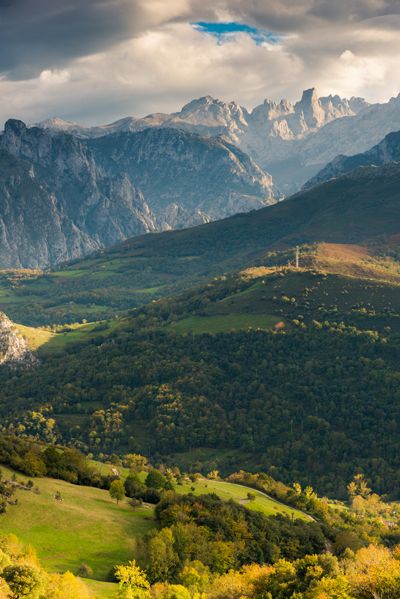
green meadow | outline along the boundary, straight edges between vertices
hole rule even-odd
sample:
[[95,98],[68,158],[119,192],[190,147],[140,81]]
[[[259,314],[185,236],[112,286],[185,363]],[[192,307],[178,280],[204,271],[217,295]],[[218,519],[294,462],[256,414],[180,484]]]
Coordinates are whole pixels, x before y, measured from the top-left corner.
[[233,313],[227,314],[204,316],[192,316],[181,320],[171,325],[171,328],[178,333],[192,333],[197,334],[208,333],[212,334],[252,328],[259,329],[270,330],[279,322],[279,318],[268,314],[256,314]]
[[[206,479],[201,478],[195,481],[194,483],[188,482],[176,485],[176,491],[180,494],[193,493],[196,495],[214,493],[219,496],[222,500],[233,500],[246,508],[261,512],[267,516],[274,516],[280,514],[285,515],[294,519],[310,520],[309,516],[299,510],[283,504],[269,497],[265,494],[255,489],[229,482]],[[254,499],[248,499],[248,493],[254,496]]]
[[[76,573],[82,563],[87,564],[93,571],[93,579],[106,582],[114,566],[127,561],[135,555],[136,540],[145,534],[155,526],[152,507],[145,505],[134,509],[126,499],[118,504],[110,498],[108,491],[94,488],[73,485],[63,481],[46,478],[33,480],[38,492],[21,490],[17,491],[18,505],[8,507],[7,513],[1,517],[1,534],[14,533],[23,542],[35,548],[44,567],[50,571],[69,571]],[[55,495],[59,491],[63,501],[56,501]],[[27,480],[24,476],[17,475],[18,479]],[[12,473],[5,468],[1,469],[6,473]]]

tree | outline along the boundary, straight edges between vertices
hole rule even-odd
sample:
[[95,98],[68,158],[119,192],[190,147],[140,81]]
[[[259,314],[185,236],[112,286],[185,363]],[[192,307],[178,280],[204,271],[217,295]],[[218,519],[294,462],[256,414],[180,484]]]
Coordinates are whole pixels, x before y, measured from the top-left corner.
[[118,588],[117,599],[146,599],[149,595],[150,584],[144,572],[139,568],[134,559],[126,565],[118,565],[115,570],[115,575],[118,581]]
[[168,482],[166,478],[156,469],[151,469],[147,475],[145,483],[148,488],[160,489],[164,489],[168,486]]
[[151,581],[165,581],[170,579],[176,574],[176,570],[179,563],[179,559],[174,547],[174,536],[171,528],[164,528],[154,534],[149,540],[147,549],[148,553],[149,573]]
[[131,498],[137,498],[141,497],[146,489],[146,487],[140,480],[137,474],[129,474],[124,483],[125,491],[126,495]]
[[311,599],[353,599],[355,595],[351,595],[351,591],[349,583],[343,575],[341,575],[335,578],[326,577],[321,579],[317,584],[310,592],[307,596]]
[[37,597],[42,586],[43,581],[43,577],[41,573],[38,569],[28,565],[10,565],[5,568],[2,573],[2,577],[8,585],[12,593],[12,599],[18,599],[26,597],[32,599]]
[[158,593],[157,596],[161,599],[191,599],[192,595],[190,591],[182,585],[176,584],[167,584],[165,585],[159,585],[156,591]]
[[111,498],[115,499],[117,503],[118,504],[120,500],[124,499],[125,495],[125,488],[123,482],[119,479],[118,479],[111,482],[109,491]]
[[211,574],[210,569],[197,559],[191,562],[186,561],[178,577],[179,582],[185,587],[189,589],[193,592],[204,592],[211,579]]
[[77,578],[70,572],[67,572],[63,574],[50,574],[49,581],[46,587],[46,597],[53,599],[90,599],[92,596],[85,584],[81,580]]
[[371,545],[361,549],[356,553],[354,561],[348,565],[347,572],[347,576],[351,587],[356,597],[369,598],[379,597],[381,599],[390,599],[400,596],[400,563],[391,553],[387,548],[375,545]]
[[141,472],[145,470],[148,466],[148,461],[146,457],[139,454],[130,453],[124,456],[123,465],[131,470],[131,472]]

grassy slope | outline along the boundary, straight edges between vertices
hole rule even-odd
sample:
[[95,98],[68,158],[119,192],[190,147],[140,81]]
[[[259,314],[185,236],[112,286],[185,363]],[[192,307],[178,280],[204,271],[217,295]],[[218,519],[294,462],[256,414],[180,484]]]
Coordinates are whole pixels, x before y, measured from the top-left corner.
[[57,334],[47,329],[41,328],[36,328],[27,326],[20,324],[16,325],[18,332],[23,336],[31,350],[36,351],[43,346],[51,343],[56,335]]
[[190,229],[138,237],[105,251],[75,262],[54,273],[17,273],[3,272],[0,277],[0,306],[13,320],[27,324],[42,324],[48,322],[71,322],[85,318],[91,321],[106,318],[126,308],[141,305],[147,301],[174,293],[213,276],[243,268],[254,263],[270,249],[288,248],[300,243],[325,241],[342,244],[366,242],[376,238],[385,245],[400,232],[398,214],[399,202],[400,168],[391,166],[380,169],[365,170],[362,176],[356,173],[324,184],[271,207]]
[[[21,490],[17,492],[18,505],[9,507],[6,514],[1,517],[1,533],[15,533],[22,541],[35,547],[44,566],[51,571],[62,571],[68,569],[75,573],[81,563],[87,563],[93,570],[93,579],[106,580],[113,566],[131,559],[135,551],[135,540],[154,527],[153,510],[147,506],[133,509],[125,500],[118,505],[111,500],[107,491],[73,485],[62,481],[44,478],[35,480],[35,484],[40,490],[40,494]],[[54,495],[59,490],[63,498],[63,503],[55,502]],[[17,474],[17,478],[27,479]]]
[[[206,479],[199,479],[193,483],[189,482],[176,486],[176,491],[181,494],[190,493],[197,495],[213,493],[217,494],[222,500],[233,500],[249,509],[261,512],[267,516],[273,516],[279,514],[285,515],[295,519],[309,520],[310,518],[299,510],[285,505],[269,497],[257,490],[251,489],[244,486],[224,481],[218,481]],[[249,492],[256,496],[254,500],[248,500],[247,495]]]
[[[260,511],[268,516],[275,515],[279,513],[292,517],[292,513],[295,518],[308,519],[308,516],[300,511],[285,505],[271,498],[257,490],[254,490],[244,486],[225,481],[220,481],[200,478],[194,482],[189,481],[175,485],[175,491],[180,494],[193,493],[197,495],[212,493],[216,494],[223,500],[233,500],[250,509]],[[112,465],[105,463],[93,462],[104,474],[112,474]],[[124,478],[130,473],[126,468],[117,467],[121,478]],[[248,501],[247,496],[248,491],[252,493],[257,497],[252,501]],[[144,481],[146,476],[146,472],[142,472],[138,475]]]
[[[50,571],[62,571],[69,570],[76,573],[81,563],[88,564],[93,570],[93,578],[84,580],[99,599],[111,597],[116,588],[115,584],[105,582],[113,566],[131,559],[135,553],[135,540],[141,537],[155,525],[152,508],[146,505],[132,510],[126,499],[118,505],[110,499],[107,491],[74,485],[54,479],[41,478],[34,481],[40,492],[17,490],[18,505],[9,507],[6,514],[0,520],[0,534],[14,533],[25,543],[33,546],[46,569]],[[259,511],[268,516],[280,514],[296,519],[307,520],[311,518],[298,510],[287,506],[255,490],[228,482],[200,479],[193,483],[188,482],[176,486],[176,491],[181,494],[192,492],[196,495],[214,493],[224,500],[234,500],[249,509]],[[111,471],[111,465],[96,463],[105,474]],[[64,500],[60,503],[55,501],[54,495],[58,490]],[[5,474],[11,476],[14,472],[5,467],[0,467]],[[247,497],[248,491],[255,495],[255,499],[250,501]],[[28,480],[24,476],[16,474],[18,480]],[[120,469],[122,477],[127,475],[126,469]]]
[[39,354],[44,355],[49,352],[58,351],[62,350],[69,344],[88,340],[92,337],[100,335],[106,335],[112,332],[120,323],[116,320],[112,320],[105,322],[97,322],[85,324],[77,324],[69,325],[66,331],[56,332],[39,327],[31,327],[20,324],[16,324],[17,329],[27,342],[31,350],[38,351]]
[[[300,269],[289,266],[260,266],[247,269],[238,275],[215,280],[205,287],[192,290],[172,300],[161,300],[160,307],[165,312],[167,303],[174,317],[168,326],[177,333],[215,333],[237,329],[286,327],[294,320],[308,322],[312,320],[338,322],[343,321],[363,329],[375,329],[382,330],[386,327],[400,331],[400,264],[392,259],[372,257],[364,247],[326,244],[302,249]],[[287,254],[278,255],[274,258],[287,264]]]
[[195,334],[229,332],[229,331],[252,328],[263,329],[267,330],[272,329],[280,320],[275,316],[264,314],[256,315],[255,314],[234,314],[203,316],[195,316],[189,317],[171,325],[171,328],[178,333],[185,333],[190,332]]

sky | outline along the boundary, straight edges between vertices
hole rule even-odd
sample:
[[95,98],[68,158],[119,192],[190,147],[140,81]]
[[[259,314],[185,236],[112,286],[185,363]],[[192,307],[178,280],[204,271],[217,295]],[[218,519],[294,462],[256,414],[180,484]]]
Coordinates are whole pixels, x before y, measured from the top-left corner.
[[400,92],[400,0],[0,0],[0,124],[8,118],[19,118],[29,123],[56,116],[86,124],[106,123],[127,115],[142,116],[154,112],[175,112],[193,98],[209,95],[226,101],[235,100],[250,109],[268,98],[298,100],[303,89],[315,86],[321,95],[362,96],[371,101],[384,101]]

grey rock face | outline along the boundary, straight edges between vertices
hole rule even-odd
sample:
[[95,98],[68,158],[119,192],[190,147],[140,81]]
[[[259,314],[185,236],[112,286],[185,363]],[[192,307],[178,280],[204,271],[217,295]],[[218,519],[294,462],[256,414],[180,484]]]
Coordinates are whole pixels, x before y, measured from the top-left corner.
[[[159,228],[178,228],[184,226],[221,218],[239,212],[243,212],[275,202],[272,178],[264,172],[245,154],[233,145],[220,138],[203,138],[198,135],[176,129],[159,128],[155,129],[149,128],[135,134],[121,134],[117,136],[105,136],[88,143],[98,163],[107,173],[116,174],[123,172],[140,188],[155,215]],[[173,214],[173,223],[167,219]],[[182,220],[178,217],[182,213]]]
[[36,358],[29,349],[25,340],[17,331],[15,326],[3,312],[0,312],[0,365],[17,366],[22,366],[28,368],[34,367],[37,362]]
[[83,139],[69,134],[36,127],[28,128],[21,121],[11,120],[6,123],[4,134],[0,138],[0,267],[48,267],[62,261],[75,258],[133,236],[153,231],[190,226],[275,202],[271,177],[262,171],[247,155],[222,139],[205,139],[195,134],[174,129],[147,129],[136,132],[115,133],[98,138]]
[[387,103],[370,105],[364,108],[357,114],[345,119],[339,119],[329,123],[318,131],[311,137],[304,141],[301,149],[303,165],[319,165],[319,169],[340,154],[349,156],[366,151],[374,145],[380,142],[384,136],[391,132],[400,130],[400,95]]
[[154,218],[141,193],[129,180],[121,176],[107,176],[98,169],[94,157],[82,141],[66,134],[50,135],[38,128],[27,129],[21,121],[9,121],[0,142],[0,267],[47,267],[66,260],[78,257],[131,236],[155,230]]

